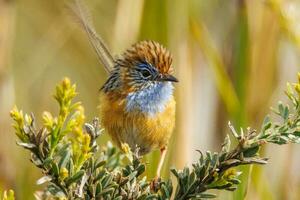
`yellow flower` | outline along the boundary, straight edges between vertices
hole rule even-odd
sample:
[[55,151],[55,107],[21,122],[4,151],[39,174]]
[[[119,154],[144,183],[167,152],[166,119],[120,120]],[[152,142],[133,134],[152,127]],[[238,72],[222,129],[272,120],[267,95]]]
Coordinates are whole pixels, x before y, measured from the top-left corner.
[[87,154],[90,150],[90,136],[88,134],[84,134],[82,144],[82,150],[84,154]]
[[18,125],[23,126],[24,123],[23,112],[18,110],[18,109],[15,105],[11,111],[10,110],[10,115],[13,119]]
[[129,145],[126,143],[122,143],[121,146],[121,148],[124,152],[125,153],[127,154],[131,152]]
[[62,82],[62,86],[64,90],[69,89],[71,85],[71,82],[69,78],[65,77]]
[[61,167],[60,174],[59,175],[61,180],[63,180],[69,176],[69,174],[68,170],[64,167],[62,169]]
[[233,168],[230,169],[226,170],[226,171],[223,176],[225,179],[232,179],[237,177],[242,173]]
[[295,86],[295,89],[300,96],[300,84],[295,84],[294,88]]
[[42,116],[44,126],[49,130],[51,130],[54,124],[54,120],[50,112],[45,111]]

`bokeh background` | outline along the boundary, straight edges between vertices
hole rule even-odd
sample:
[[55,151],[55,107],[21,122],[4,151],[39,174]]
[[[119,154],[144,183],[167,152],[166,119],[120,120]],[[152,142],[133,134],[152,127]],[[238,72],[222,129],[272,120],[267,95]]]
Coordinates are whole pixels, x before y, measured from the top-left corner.
[[[264,117],[279,100],[285,101],[284,90],[287,81],[296,81],[296,75],[300,68],[300,0],[294,0],[126,0],[85,0],[91,11],[97,31],[104,39],[116,56],[136,41],[147,39],[155,40],[165,45],[173,53],[176,75],[180,81],[176,86],[177,114],[177,122],[176,129],[170,143],[167,161],[164,167],[164,177],[168,176],[168,168],[175,166],[179,168],[190,164],[198,158],[195,149],[215,151],[219,150],[224,137],[228,132],[227,123],[229,119],[237,128],[250,126],[259,130]],[[52,97],[55,85],[66,75],[78,86],[79,95],[77,99],[83,102],[88,120],[92,120],[97,115],[98,91],[105,80],[106,76],[84,34],[72,20],[65,6],[65,1],[57,0],[0,0],[0,189],[14,189],[18,199],[33,199],[33,192],[42,187],[34,184],[42,173],[29,162],[29,154],[15,144],[16,139],[9,116],[9,111],[15,104],[26,112],[33,112],[39,119],[44,109],[57,114],[57,107]],[[274,146],[269,145],[262,149],[262,154],[270,158],[270,163],[265,166],[243,167],[243,183],[236,192],[218,192],[218,199],[286,199],[300,199],[300,168],[299,145]],[[155,152],[145,158],[150,163],[147,176],[153,177],[158,158],[159,152]],[[109,137],[103,136],[99,142],[104,144]]]

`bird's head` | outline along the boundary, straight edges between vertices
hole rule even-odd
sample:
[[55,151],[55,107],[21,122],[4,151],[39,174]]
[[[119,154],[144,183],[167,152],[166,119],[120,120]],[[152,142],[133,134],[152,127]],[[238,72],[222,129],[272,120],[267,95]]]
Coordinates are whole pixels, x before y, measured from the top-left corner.
[[119,77],[122,81],[123,89],[128,92],[134,92],[158,84],[165,82],[178,82],[178,80],[172,75],[173,71],[172,64],[172,59],[171,55],[167,49],[158,43],[153,41],[142,41],[135,44],[124,53],[121,58],[117,59],[116,63],[119,68]]

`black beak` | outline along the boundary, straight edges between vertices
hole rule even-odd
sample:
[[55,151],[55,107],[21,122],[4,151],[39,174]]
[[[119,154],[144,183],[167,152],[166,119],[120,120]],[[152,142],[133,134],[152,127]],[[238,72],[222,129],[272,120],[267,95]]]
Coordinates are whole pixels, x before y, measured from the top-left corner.
[[156,80],[159,81],[164,81],[175,82],[179,82],[177,78],[172,75],[166,74],[168,75],[162,75],[158,76]]

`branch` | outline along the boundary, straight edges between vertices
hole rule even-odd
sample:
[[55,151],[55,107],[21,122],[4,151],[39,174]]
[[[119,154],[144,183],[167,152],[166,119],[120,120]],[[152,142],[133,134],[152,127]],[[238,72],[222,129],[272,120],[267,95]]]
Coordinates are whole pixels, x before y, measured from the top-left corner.
[[183,170],[171,169],[172,174],[176,177],[177,186],[173,191],[173,183],[169,180],[161,180],[154,188],[150,186],[151,181],[142,176],[147,166],[142,162],[138,152],[132,152],[122,153],[109,143],[105,146],[99,147],[96,140],[102,133],[98,118],[94,119],[92,123],[85,123],[84,110],[79,101],[73,104],[72,100],[76,95],[76,87],[70,83],[69,79],[65,79],[56,88],[55,98],[59,105],[59,113],[57,117],[53,117],[48,111],[43,113],[43,125],[40,129],[36,128],[34,115],[25,114],[15,107],[11,112],[14,123],[15,132],[19,140],[17,144],[31,151],[31,162],[43,171],[44,176],[37,181],[37,184],[48,183],[44,191],[35,193],[36,199],[45,199],[51,197],[90,199],[168,199],[173,198],[177,200],[190,199],[202,199],[213,198],[217,196],[206,192],[212,189],[226,190],[231,191],[235,190],[240,182],[239,177],[241,173],[234,168],[241,165],[260,164],[267,164],[268,159],[259,156],[260,147],[268,143],[281,144],[300,143],[300,131],[299,127],[300,115],[300,80],[295,84],[287,84],[286,94],[291,103],[290,107],[279,102],[277,109],[272,109],[281,120],[274,122],[267,115],[259,132],[250,128],[237,130],[229,123],[229,130],[236,145],[232,147],[230,136],[226,136],[220,152],[210,152],[202,153],[199,149],[200,159],[189,168],[185,167]]

